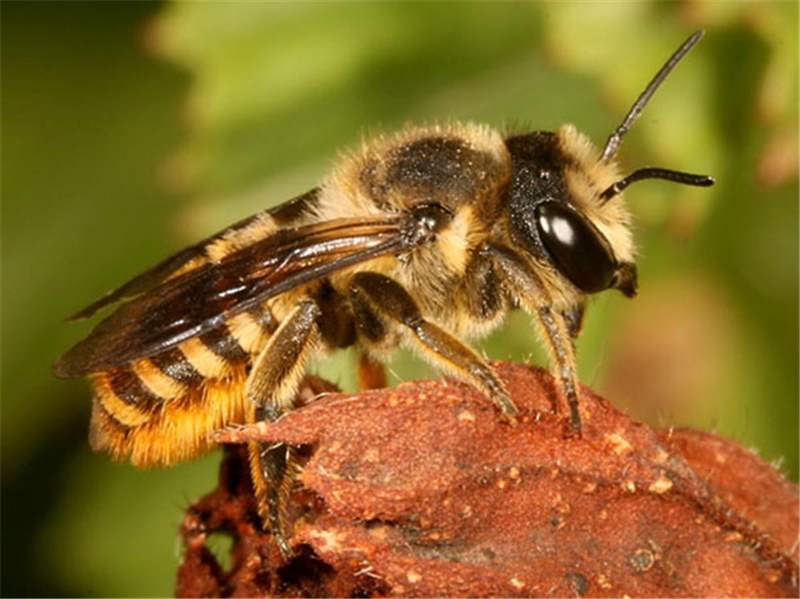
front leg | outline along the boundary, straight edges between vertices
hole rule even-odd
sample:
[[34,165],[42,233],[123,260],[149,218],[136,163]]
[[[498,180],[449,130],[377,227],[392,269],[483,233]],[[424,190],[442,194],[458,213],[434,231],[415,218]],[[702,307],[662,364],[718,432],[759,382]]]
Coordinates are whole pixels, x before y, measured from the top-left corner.
[[580,301],[575,305],[568,309],[561,310],[559,313],[563,318],[567,326],[569,335],[574,347],[575,342],[578,336],[580,335],[583,325],[585,310],[585,301]]
[[[307,362],[319,342],[320,332],[316,322],[321,312],[313,300],[304,300],[299,302],[291,313],[279,326],[255,361],[245,386],[246,397],[256,404],[255,421],[274,421],[293,408],[299,385],[304,375]],[[286,507],[297,472],[295,450],[283,444],[270,444],[250,441],[248,445],[251,471],[259,513],[269,527],[282,554],[286,559],[292,553],[289,546]]]
[[556,373],[569,406],[571,426],[575,432],[580,432],[582,426],[578,398],[578,388],[577,365],[575,354],[575,348],[568,324],[562,313],[553,311],[550,306],[540,306],[536,312],[540,325],[544,332],[551,358],[555,364],[557,369]]
[[574,313],[557,311],[551,306],[552,302],[541,281],[520,256],[508,249],[497,246],[488,246],[483,250],[493,262],[506,288],[520,303],[525,310],[536,317],[544,337],[551,361],[555,367],[560,386],[568,404],[571,426],[576,433],[581,431],[581,418],[579,408],[577,366],[575,354],[574,338],[579,332],[582,315],[582,307]]
[[399,283],[381,274],[368,272],[354,274],[350,283],[350,296],[357,325],[362,336],[373,343],[382,340],[387,333],[385,326],[387,322],[405,327],[408,333],[406,337],[432,364],[474,385],[488,395],[508,417],[518,413],[503,384],[486,361],[462,342],[436,325],[424,319],[415,301]]

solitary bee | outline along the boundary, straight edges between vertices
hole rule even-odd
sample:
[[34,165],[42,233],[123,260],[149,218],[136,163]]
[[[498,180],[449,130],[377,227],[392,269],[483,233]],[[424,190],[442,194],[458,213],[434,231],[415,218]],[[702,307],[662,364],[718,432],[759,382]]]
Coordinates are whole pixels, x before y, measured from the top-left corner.
[[[518,411],[492,367],[461,339],[480,338],[499,325],[509,309],[522,308],[537,320],[552,361],[573,432],[581,429],[574,341],[580,330],[587,295],[613,288],[632,298],[637,292],[635,253],[621,191],[635,182],[652,177],[701,187],[713,184],[711,177],[657,168],[644,168],[622,178],[614,159],[622,139],[664,79],[702,36],[701,30],[685,41],[654,77],[600,152],[570,124],[553,133],[538,131],[505,137],[492,128],[470,123],[408,129],[366,142],[357,152],[344,156],[323,184],[281,205],[255,215],[173,255],[73,316],[88,317],[107,305],[124,302],[56,362],[57,377],[90,377],[94,390],[90,437],[92,447],[139,466],[167,466],[196,456],[214,446],[214,433],[227,425],[275,420],[292,408],[309,359],[320,352],[357,345],[374,365],[396,346],[410,346],[437,367],[477,387],[509,418]],[[250,466],[261,514],[285,556],[290,552],[282,510],[293,465],[293,449],[250,443]]]

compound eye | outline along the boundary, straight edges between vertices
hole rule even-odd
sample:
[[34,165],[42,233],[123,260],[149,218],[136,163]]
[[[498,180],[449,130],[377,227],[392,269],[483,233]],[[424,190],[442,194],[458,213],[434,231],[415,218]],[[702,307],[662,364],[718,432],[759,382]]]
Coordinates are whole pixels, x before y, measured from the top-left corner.
[[605,290],[611,285],[617,265],[604,237],[595,227],[575,211],[557,202],[546,202],[536,207],[536,221],[540,239],[560,272],[582,291],[589,293]]

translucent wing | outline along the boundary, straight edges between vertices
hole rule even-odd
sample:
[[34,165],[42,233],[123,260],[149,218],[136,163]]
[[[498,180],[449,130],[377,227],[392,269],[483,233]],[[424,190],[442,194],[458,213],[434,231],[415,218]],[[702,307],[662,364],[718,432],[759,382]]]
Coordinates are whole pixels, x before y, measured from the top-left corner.
[[68,320],[89,318],[102,308],[136,296],[158,285],[193,260],[203,257],[207,247],[216,240],[248,227],[265,213],[271,216],[281,225],[302,211],[317,198],[319,189],[315,188],[308,192],[266,211],[241,220],[222,231],[185,248],[163,260],[150,269],[142,273],[71,316]]
[[160,353],[184,341],[217,327],[233,316],[279,294],[343,268],[380,256],[399,253],[409,248],[410,239],[400,217],[378,217],[369,219],[338,219],[322,223],[281,230],[262,240],[233,253],[217,263],[209,263],[153,286],[119,308],[95,327],[88,337],[66,352],[54,366],[55,375],[62,377],[82,376]]

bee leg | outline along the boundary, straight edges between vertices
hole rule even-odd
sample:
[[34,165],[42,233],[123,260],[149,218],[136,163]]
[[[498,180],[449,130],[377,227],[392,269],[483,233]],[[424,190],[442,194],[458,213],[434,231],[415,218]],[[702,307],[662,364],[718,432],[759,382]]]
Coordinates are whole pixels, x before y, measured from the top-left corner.
[[363,352],[359,355],[358,370],[359,389],[366,390],[380,389],[387,387],[387,379],[385,370],[383,364],[370,357],[368,353]]
[[555,367],[555,372],[569,409],[571,426],[574,432],[579,433],[581,429],[581,420],[578,398],[578,382],[574,340],[579,332],[584,308],[582,303],[566,313],[558,312],[551,307],[551,301],[538,277],[526,264],[524,260],[511,250],[497,246],[490,246],[484,249],[492,259],[505,287],[520,303],[525,310],[536,317],[541,328],[552,363]]
[[417,305],[407,291],[397,282],[381,274],[368,272],[354,274],[350,282],[350,294],[357,325],[361,334],[369,341],[378,342],[386,335],[385,320],[407,327],[412,334],[407,338],[436,366],[476,386],[489,396],[507,416],[515,416],[518,411],[509,396],[503,384],[486,361],[459,340],[436,325],[424,319]]
[[[305,372],[306,363],[319,342],[320,334],[317,323],[320,311],[313,300],[302,300],[273,334],[265,347],[256,359],[246,383],[245,394],[256,405],[254,419],[274,421],[293,408],[299,385]],[[259,512],[263,520],[269,527],[283,557],[287,558],[292,554],[288,542],[287,512],[288,502],[297,470],[295,450],[285,445],[249,442],[249,449],[251,470]]]
[[585,310],[585,302],[581,301],[574,306],[568,309],[559,311],[560,316],[565,320],[569,335],[574,347],[574,343],[582,330]]
[[568,324],[562,315],[556,312],[549,306],[540,306],[536,313],[540,324],[544,332],[551,358],[556,366],[556,375],[560,382],[561,389],[566,397],[570,413],[570,420],[573,431],[579,434],[582,426],[579,408],[577,366],[575,355],[575,348]]

